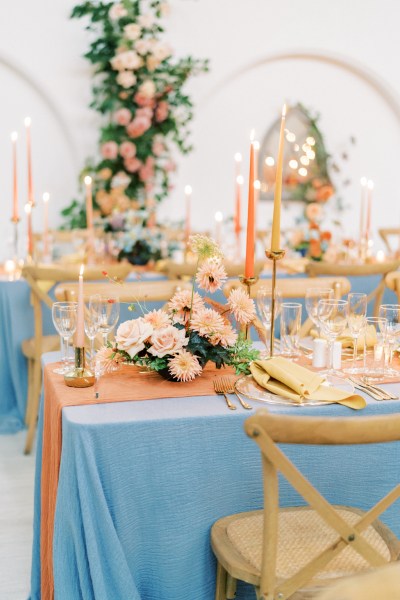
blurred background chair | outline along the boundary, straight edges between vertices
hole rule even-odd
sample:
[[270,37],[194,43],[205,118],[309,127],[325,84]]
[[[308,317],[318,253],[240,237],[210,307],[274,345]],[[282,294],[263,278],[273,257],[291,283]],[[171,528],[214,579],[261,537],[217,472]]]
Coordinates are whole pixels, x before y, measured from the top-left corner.
[[395,254],[400,252],[400,228],[382,228],[378,229],[378,232],[385,245],[387,251],[389,255],[394,256]]
[[[25,419],[28,429],[25,450],[25,454],[29,454],[32,447],[37,420],[41,385],[41,357],[43,353],[58,349],[59,343],[59,335],[44,336],[43,331],[43,309],[45,305],[51,310],[53,303],[53,299],[50,292],[57,283],[70,280],[78,281],[80,265],[65,267],[57,267],[50,265],[25,265],[22,271],[22,275],[30,286],[34,323],[34,337],[22,341],[22,351],[28,362],[28,389],[26,415]],[[108,276],[123,280],[127,277],[131,270],[131,266],[126,263],[120,263],[113,265],[107,265]],[[85,272],[85,279],[94,280],[104,280],[103,266],[87,266]]]
[[[264,491],[264,509],[231,515],[218,520],[211,528],[211,545],[217,560],[216,600],[234,599],[237,579],[254,585],[258,600],[277,599],[308,600],[340,578],[363,572],[398,560],[400,549],[400,541],[377,517],[400,496],[400,484],[367,512],[350,506],[333,506],[323,497],[291,462],[278,444],[337,445],[386,443],[400,440],[400,415],[352,418],[297,417],[269,413],[264,409],[245,421],[245,431],[259,446],[262,458]],[[279,486],[278,473],[282,474],[309,506],[279,508]],[[330,468],[325,461],[321,468]],[[391,595],[375,597],[390,599]],[[344,600],[340,595],[334,600]]]
[[400,302],[400,271],[395,271],[397,272],[391,272],[386,275],[385,279],[385,283],[386,287],[393,291],[394,291],[397,296],[397,300],[399,304]]
[[[195,275],[197,268],[197,262],[191,263],[187,262],[183,263],[179,263],[172,260],[165,260],[160,262],[157,270],[165,275],[170,279],[190,279]],[[243,261],[238,263],[223,260],[223,263],[225,267],[228,277],[237,277],[243,273],[244,267]],[[259,276],[263,269],[265,264],[265,260],[255,260],[255,275]]]
[[379,311],[379,307],[382,301],[385,285],[385,277],[389,272],[397,270],[400,264],[400,260],[393,260],[389,261],[363,264],[339,264],[323,262],[310,261],[306,267],[306,272],[310,277],[329,276],[360,277],[367,277],[380,276],[378,283],[374,289],[369,294],[367,299],[368,303],[374,301],[373,310],[373,315],[377,316]]

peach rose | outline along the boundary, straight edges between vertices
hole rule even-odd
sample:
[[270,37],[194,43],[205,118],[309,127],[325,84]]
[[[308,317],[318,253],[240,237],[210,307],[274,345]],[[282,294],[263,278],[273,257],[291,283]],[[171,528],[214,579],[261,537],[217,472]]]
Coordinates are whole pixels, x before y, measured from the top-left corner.
[[148,119],[152,119],[154,113],[153,112],[152,108],[147,106],[147,107],[138,108],[135,113],[135,118],[138,117],[144,117]]
[[144,342],[152,336],[153,332],[153,328],[151,324],[147,322],[141,317],[137,318],[137,319],[125,321],[118,327],[115,338],[118,349],[122,350],[128,353],[132,358],[145,348]]
[[113,69],[121,71],[125,69],[130,70],[135,70],[139,68],[143,65],[143,61],[134,50],[127,50],[119,53],[110,60]]
[[147,96],[138,92],[134,95],[133,99],[136,103],[137,104],[142,107],[146,107],[146,106],[150,107],[154,107],[155,105],[155,99]]
[[129,136],[133,138],[140,137],[144,133],[151,127],[151,123],[150,119],[143,117],[137,117],[127,126],[126,130]]
[[131,142],[127,141],[122,143],[121,143],[119,147],[119,151],[120,155],[124,158],[131,158],[135,156],[136,154],[136,145]]
[[166,149],[165,146],[162,142],[158,140],[154,140],[152,146],[152,151],[154,155],[158,157],[162,155]]
[[188,344],[189,340],[186,336],[186,333],[184,329],[178,329],[172,325],[167,326],[154,332],[151,337],[152,346],[147,350],[153,355],[161,358],[168,354],[175,354],[185,346]]
[[127,171],[131,173],[134,173],[138,171],[142,167],[142,163],[138,158],[134,157],[130,158],[128,158],[124,160],[124,165]]
[[113,160],[117,157],[118,153],[118,146],[116,142],[112,141],[108,141],[101,146],[101,152],[102,156],[106,159]]
[[147,69],[151,72],[155,71],[155,70],[159,65],[160,63],[161,62],[152,55],[149,55],[146,59],[146,63]]
[[110,9],[109,12],[109,18],[114,21],[126,16],[128,15],[127,11],[123,5],[119,3],[117,4],[113,4]]
[[154,24],[155,22],[155,18],[153,14],[149,13],[141,14],[138,18],[139,25],[144,28],[151,28]]
[[109,179],[112,175],[112,170],[108,168],[102,168],[97,174],[99,178],[105,181]]
[[141,32],[141,26],[135,23],[130,23],[132,24],[129,24],[124,27],[124,31],[125,37],[129,40],[133,41],[137,40],[140,36]]
[[116,80],[119,85],[126,89],[127,89],[134,86],[136,82],[136,77],[133,73],[132,71],[122,71],[117,75]]
[[324,185],[317,189],[316,194],[316,200],[319,202],[325,202],[333,195],[334,191],[333,187],[330,185]]
[[168,116],[169,112],[169,104],[165,101],[161,101],[158,105],[156,109],[155,115],[157,122],[161,122],[165,121]]
[[322,215],[322,211],[320,205],[314,202],[307,205],[305,210],[305,214],[308,220],[313,221],[320,219]]
[[148,79],[143,82],[140,86],[138,92],[142,95],[148,98],[153,98],[156,92],[156,88],[155,84],[152,80]]
[[125,126],[131,121],[132,115],[130,110],[126,108],[121,108],[114,113],[113,117],[115,122],[120,125]]
[[135,50],[138,54],[143,55],[147,54],[150,51],[151,45],[148,39],[140,39],[136,41],[135,46]]

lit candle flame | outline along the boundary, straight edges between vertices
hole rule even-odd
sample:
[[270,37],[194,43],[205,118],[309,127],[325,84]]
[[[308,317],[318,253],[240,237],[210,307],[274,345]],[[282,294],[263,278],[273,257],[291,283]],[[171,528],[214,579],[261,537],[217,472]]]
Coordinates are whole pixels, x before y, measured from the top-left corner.
[[241,153],[237,152],[234,156],[235,161],[238,162],[238,163],[242,161],[242,157]]
[[26,117],[24,120],[24,123],[25,127],[30,127],[31,123],[31,119],[30,117]]
[[82,276],[83,276],[84,270],[84,264],[81,264],[79,275]]
[[368,180],[368,184],[367,184],[369,189],[372,190],[374,187],[374,182],[372,180]]
[[366,186],[367,184],[367,178],[365,177],[361,177],[360,182],[360,183],[362,186]]
[[91,176],[87,175],[86,177],[85,175],[84,182],[86,185],[90,185],[92,183],[92,179]]
[[244,181],[244,179],[242,175],[238,175],[236,179],[236,180],[239,185],[243,185]]
[[50,198],[50,194],[48,192],[44,192],[42,198],[44,203],[47,203],[48,202]]
[[187,195],[191,195],[192,193],[192,187],[190,185],[186,185],[184,189],[185,194]]
[[286,116],[287,108],[286,103],[285,103],[282,108],[282,118],[285,118]]
[[16,142],[18,138],[18,133],[16,132],[12,132],[11,135],[11,140],[14,142]]
[[30,203],[26,203],[24,208],[25,212],[27,215],[31,214],[32,207]]
[[261,188],[261,182],[258,180],[254,180],[254,187],[256,190],[260,190]]
[[223,215],[221,211],[217,211],[215,214],[215,221],[218,222],[222,222],[223,220]]

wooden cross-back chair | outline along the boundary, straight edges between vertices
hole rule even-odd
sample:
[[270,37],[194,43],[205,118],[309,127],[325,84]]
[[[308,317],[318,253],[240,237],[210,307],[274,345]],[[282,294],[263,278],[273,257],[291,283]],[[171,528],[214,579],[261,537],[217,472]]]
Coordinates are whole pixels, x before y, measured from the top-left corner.
[[[172,260],[161,261],[157,269],[164,274],[170,279],[191,279],[195,274],[197,270],[197,264],[188,262],[184,263],[179,263]],[[228,261],[223,261],[224,266],[227,273],[228,277],[237,277],[243,273],[244,267],[243,262],[240,263],[236,263]],[[265,262],[264,260],[255,260],[255,275],[258,276],[264,268]]]
[[[264,489],[264,506],[262,510],[236,514],[218,520],[211,529],[211,544],[218,562],[215,600],[234,599],[237,579],[255,585],[257,600],[296,600],[313,598],[325,586],[332,584],[339,576],[343,577],[396,561],[400,555],[400,540],[378,518],[400,495],[399,484],[372,508],[365,512],[353,507],[331,505],[290,461],[277,444],[336,445],[373,444],[400,440],[400,415],[352,418],[334,418],[291,416],[272,414],[264,410],[245,420],[245,431],[258,445],[261,451]],[[278,471],[303,498],[308,506],[279,508]]]
[[400,249],[400,228],[399,227],[395,228],[382,228],[378,229],[378,232],[385,245],[387,251],[390,255],[394,255],[396,251],[391,244],[391,240],[396,239],[397,245],[397,253]]
[[368,303],[374,300],[373,316],[378,316],[379,309],[382,299],[385,287],[385,277],[389,272],[394,271],[400,266],[400,260],[392,260],[390,261],[354,265],[310,261],[306,267],[306,272],[310,277],[325,276],[335,276],[354,277],[380,275],[381,279],[379,283],[375,289],[371,291],[367,298]]
[[397,300],[399,304],[400,302],[400,271],[396,271],[398,272],[391,272],[386,275],[385,279],[385,283],[386,287],[393,291],[394,291],[397,296]]
[[[277,278],[277,290],[281,293],[282,299],[305,298],[306,291],[311,288],[333,289],[336,298],[340,298],[349,293],[351,287],[351,283],[346,277],[335,277],[314,278],[300,277]],[[256,284],[251,287],[251,297],[256,299],[258,291],[264,288],[271,291],[272,282],[270,278],[259,279]],[[233,280],[227,282],[223,287],[223,293],[227,298],[231,291],[243,285],[239,280]],[[303,337],[308,334],[313,325],[311,320],[308,317],[302,325],[299,336]]]
[[[34,320],[34,337],[22,341],[22,351],[28,362],[28,390],[25,419],[28,430],[25,448],[25,453],[29,454],[32,447],[37,421],[41,383],[41,355],[46,352],[56,350],[59,345],[59,335],[44,336],[43,331],[43,305],[51,309],[54,301],[48,292],[59,282],[69,280],[78,280],[80,265],[75,265],[67,267],[61,267],[49,265],[26,265],[22,271],[22,276],[30,286]],[[104,279],[103,271],[106,267],[108,275],[120,279],[126,278],[132,269],[128,263],[119,263],[114,265],[100,266],[85,266],[85,279],[98,280]]]

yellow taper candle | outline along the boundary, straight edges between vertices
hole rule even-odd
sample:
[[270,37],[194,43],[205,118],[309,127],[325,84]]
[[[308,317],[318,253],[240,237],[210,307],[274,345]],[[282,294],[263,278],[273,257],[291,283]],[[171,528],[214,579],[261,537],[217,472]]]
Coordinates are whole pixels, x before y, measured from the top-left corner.
[[77,318],[76,337],[75,343],[76,347],[83,348],[84,346],[85,335],[84,326],[84,301],[83,280],[84,266],[82,263],[80,270],[79,276],[78,295]]
[[278,156],[277,160],[275,190],[274,196],[273,219],[272,226],[271,249],[272,251],[276,251],[280,250],[280,223],[281,207],[282,185],[283,164],[284,142],[284,136],[286,113],[286,104],[283,105],[280,130]]

